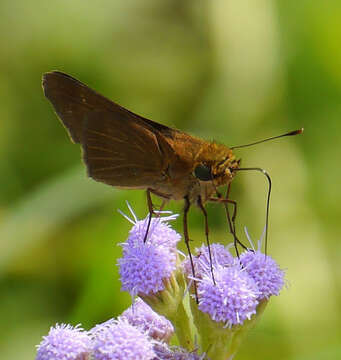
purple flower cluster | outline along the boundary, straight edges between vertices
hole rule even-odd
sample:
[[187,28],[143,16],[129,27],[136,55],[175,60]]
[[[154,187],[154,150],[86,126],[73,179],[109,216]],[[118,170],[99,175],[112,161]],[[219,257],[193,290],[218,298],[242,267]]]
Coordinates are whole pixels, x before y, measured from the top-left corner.
[[78,326],[74,327],[70,325],[62,324],[61,325],[57,324],[55,327],[51,327],[47,336],[44,336],[42,341],[37,347],[37,353],[36,360],[85,360],[89,358],[92,347],[91,339],[88,333]]
[[163,217],[153,218],[148,232],[148,236],[145,243],[144,239],[147,229],[148,217],[144,220],[136,221],[129,234],[128,240],[122,245],[123,249],[123,257],[118,260],[119,269],[122,286],[122,290],[130,292],[131,296],[142,295],[146,295],[156,293],[164,289],[164,280],[170,278],[176,267],[177,251],[176,246],[181,237],[167,224],[167,220],[175,218],[174,217]]
[[[199,314],[206,313],[213,321],[221,323],[226,327],[238,326],[257,313],[257,307],[262,300],[274,295],[278,295],[284,284],[284,273],[273,259],[257,250],[243,252],[238,259],[231,255],[228,247],[218,244],[212,244],[209,250],[205,245],[198,249],[193,257],[195,275],[188,257],[180,265],[176,247],[181,237],[168,224],[175,216],[152,218],[146,241],[144,239],[147,229],[148,219],[138,221],[133,213],[134,221],[129,219],[133,224],[127,241],[123,244],[123,257],[118,261],[123,290],[129,291],[133,296],[146,296],[146,301],[163,314],[172,314],[171,319],[175,325],[175,329],[169,320],[153,311],[140,297],[117,319],[112,319],[96,326],[91,331],[85,331],[78,326],[74,327],[62,324],[51,328],[38,346],[36,360],[202,360],[205,356],[179,348],[168,346],[171,336],[177,331],[179,324],[177,313],[183,319],[185,311],[179,311],[186,285],[182,275],[185,275],[189,283],[196,282]],[[160,311],[153,301],[159,301],[165,307],[169,301],[170,312]],[[190,348],[186,337],[190,331],[189,325],[181,333],[184,339],[183,346]],[[194,288],[188,285],[191,292]],[[212,277],[213,268],[214,282]]]
[[170,321],[163,316],[159,315],[150,308],[144,301],[139,298],[137,298],[133,304],[133,305],[123,312],[120,318],[125,320],[131,325],[141,329],[142,331],[147,332],[150,337],[156,340],[167,342],[169,341],[174,332],[174,328]]
[[258,250],[256,251],[247,251],[240,255],[240,261],[246,271],[253,279],[257,285],[260,293],[259,298],[260,299],[268,298],[273,295],[279,295],[280,290],[284,287],[284,271],[280,269],[277,263],[269,256],[264,254]]
[[184,350],[179,348],[169,348],[167,344],[171,335],[173,334],[173,328],[169,321],[155,313],[151,308],[139,298],[133,305],[133,306],[124,312],[118,320],[111,319],[101,324],[97,325],[90,331],[85,331],[81,328],[62,324],[50,329],[49,334],[44,337],[38,348],[36,360],[153,360],[183,360],[187,359],[200,360],[200,358],[193,353],[188,353]]
[[[195,274],[196,278],[202,278],[203,275],[211,273],[211,266],[209,252],[207,246],[204,245],[196,249],[196,255],[194,258],[194,266]],[[212,266],[215,267],[219,265],[225,267],[233,265],[235,261],[234,257],[230,253],[228,248],[223,245],[214,243],[210,245],[210,248],[212,260]],[[192,276],[192,270],[190,260],[187,258],[182,264],[184,272],[187,276]]]
[[[225,247],[220,244],[212,244],[210,248],[212,263],[211,265],[208,247],[203,246],[195,251],[197,255],[193,257],[195,278],[193,274],[191,264],[188,258],[182,263],[182,269],[190,281],[196,281],[199,298],[199,310],[209,314],[212,320],[224,323],[228,326],[241,324],[255,313],[260,300],[274,295],[278,295],[284,283],[284,273],[272,258],[263,254],[259,251],[246,251],[238,258],[233,257],[229,251],[229,247]],[[140,221],[135,221],[127,242],[123,246],[123,258],[119,260],[122,288],[134,295],[138,294],[143,295],[153,294],[164,289],[164,280],[169,278],[176,268],[176,245],[180,238],[165,222],[166,218],[155,218],[152,222],[146,243],[143,242],[147,224],[147,219]],[[211,266],[212,266],[215,278],[215,283],[212,279]]]
[[[213,269],[215,278],[215,283],[213,282],[210,267],[209,259],[207,255],[203,258],[202,254],[205,253],[202,248],[198,250],[199,255],[195,258],[195,269],[198,273],[196,277],[198,285],[199,303],[199,309],[204,312],[209,314],[212,320],[219,322],[223,322],[229,327],[237,324],[241,324],[255,313],[260,300],[267,298],[273,295],[278,295],[284,284],[284,273],[279,267],[277,263],[270,257],[265,255],[259,251],[245,251],[240,257],[240,259],[229,257],[224,249],[221,245],[212,244]],[[213,257],[218,252],[219,257]]]
[[[176,231],[172,229],[168,222],[168,221],[176,219],[177,215],[172,215],[170,216],[160,216],[156,218],[152,218],[151,221],[147,237],[146,242],[150,242],[158,247],[163,247],[169,249],[176,250],[177,243],[180,241],[181,237]],[[133,226],[129,233],[128,238],[126,242],[131,246],[135,246],[140,245],[143,241],[147,230],[148,220],[148,216],[146,219],[140,220],[135,221]]]
[[228,327],[236,324],[242,324],[246,319],[250,319],[251,316],[256,313],[256,308],[258,304],[257,298],[259,293],[257,286],[253,279],[237,265],[226,267],[219,265],[214,267],[215,281],[214,285],[210,274],[205,274],[202,279],[198,282],[199,308],[202,311],[209,314],[212,320],[219,322],[224,322]]
[[94,331],[93,350],[93,358],[96,360],[125,360],[129,359],[144,360],[150,360],[155,357],[155,353],[153,349],[153,343],[150,339],[147,334],[125,321],[114,321],[109,324],[101,326],[97,326],[95,333]]
[[228,248],[220,244],[212,244],[210,247],[212,259],[212,264],[215,280],[215,284],[212,279],[211,266],[207,245],[195,250],[197,255],[193,257],[195,275],[193,279],[191,264],[188,258],[183,262],[183,269],[189,280],[196,280],[197,284],[199,299],[199,309],[204,312],[209,314],[212,320],[219,322],[223,322],[229,327],[237,324],[241,324],[255,313],[260,300],[267,299],[273,295],[278,295],[284,284],[284,273],[270,256],[266,256],[258,250],[256,251],[246,251],[242,253],[239,259],[233,257],[230,253]]

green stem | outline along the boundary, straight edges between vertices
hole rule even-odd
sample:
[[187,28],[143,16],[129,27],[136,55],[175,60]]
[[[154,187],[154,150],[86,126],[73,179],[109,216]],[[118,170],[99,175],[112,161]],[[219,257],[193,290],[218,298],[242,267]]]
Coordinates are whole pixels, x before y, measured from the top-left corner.
[[236,325],[231,328],[226,328],[222,322],[216,322],[210,319],[209,315],[204,313],[199,310],[194,300],[190,302],[193,316],[194,322],[200,336],[201,342],[201,351],[206,353],[208,357],[213,360],[232,360],[239,348],[247,333],[253,328],[265,309],[268,300],[264,300],[259,303],[256,314],[249,320],[244,321],[243,325]]
[[156,294],[144,296],[141,293],[140,296],[145,302],[151,306],[151,308],[159,314],[164,316],[171,321],[174,327],[176,336],[177,336],[180,345],[191,352],[195,348],[190,324],[190,320],[185,310],[183,302],[184,298],[185,283],[182,272],[179,269],[173,273],[169,279],[164,279],[165,289]]
[[174,316],[170,317],[169,318],[173,325],[175,329],[175,333],[178,339],[180,346],[190,351],[194,350],[194,345],[191,327],[190,328],[190,323],[189,318],[183,305],[183,303],[180,303],[177,311]]
[[258,304],[256,315],[252,316],[253,317],[249,320],[245,321],[243,325],[237,327],[233,334],[232,340],[228,350],[226,359],[233,359],[238,350],[246,335],[256,324],[262,314],[263,313],[268,302],[268,300],[263,300]]
[[194,299],[191,299],[190,303],[194,322],[200,336],[200,351],[206,353],[209,359],[216,360],[226,360],[226,354],[233,334],[230,328],[225,328],[223,323],[219,323],[211,320],[209,315],[200,311]]

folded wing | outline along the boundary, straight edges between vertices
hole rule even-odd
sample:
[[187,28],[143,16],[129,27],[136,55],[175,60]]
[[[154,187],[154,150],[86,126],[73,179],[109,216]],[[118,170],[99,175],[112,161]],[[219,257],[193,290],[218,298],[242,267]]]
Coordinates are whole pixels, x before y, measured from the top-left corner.
[[[173,132],[170,128],[143,118],[127,110],[104,97],[77,80],[65,74],[58,72],[52,72],[44,75],[43,84],[44,93],[54,107],[57,114],[68,131],[73,141],[81,144],[83,151],[83,157],[90,177],[113,186],[144,188],[149,187],[158,182],[162,181],[166,165],[164,153],[166,141],[163,141],[161,132]],[[171,149],[167,148],[168,154]]]

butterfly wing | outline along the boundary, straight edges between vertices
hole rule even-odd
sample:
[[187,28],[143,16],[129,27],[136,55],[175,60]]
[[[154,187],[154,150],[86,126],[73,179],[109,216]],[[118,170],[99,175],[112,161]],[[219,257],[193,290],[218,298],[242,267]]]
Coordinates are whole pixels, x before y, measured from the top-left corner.
[[68,75],[60,72],[50,72],[43,75],[43,87],[45,95],[51,102],[58,116],[68,131],[73,141],[81,144],[83,151],[83,157],[90,177],[113,186],[140,188],[149,187],[156,183],[162,182],[167,165],[167,159],[172,153],[172,149],[164,137],[172,134],[175,130],[139,116],[129,111],[94,91],[84,84]]

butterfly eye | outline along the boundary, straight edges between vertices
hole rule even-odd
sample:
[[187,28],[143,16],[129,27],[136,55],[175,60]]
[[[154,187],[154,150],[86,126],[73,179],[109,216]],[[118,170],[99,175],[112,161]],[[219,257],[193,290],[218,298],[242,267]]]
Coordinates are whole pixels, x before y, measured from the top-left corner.
[[207,166],[203,164],[201,164],[197,166],[196,167],[194,170],[194,176],[200,180],[203,181],[208,181],[212,180],[212,178],[211,169]]

